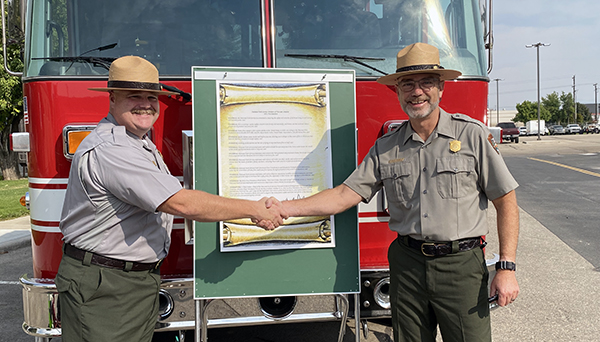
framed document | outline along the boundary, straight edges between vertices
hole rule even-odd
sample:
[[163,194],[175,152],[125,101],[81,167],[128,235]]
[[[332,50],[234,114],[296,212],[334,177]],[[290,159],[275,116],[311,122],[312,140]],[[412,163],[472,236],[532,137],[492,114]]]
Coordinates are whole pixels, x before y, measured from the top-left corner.
[[[267,83],[217,82],[219,107],[217,112],[218,132],[219,180],[219,194],[228,197],[257,200],[265,196],[273,196],[282,201],[307,197],[331,187],[333,183],[331,157],[330,116],[327,93],[327,83],[293,83],[293,73],[288,82]],[[249,219],[222,222],[221,251],[311,248],[335,247],[334,218],[328,217],[290,218],[281,226],[271,231],[258,227]]]
[[[283,201],[303,198],[340,184],[356,168],[355,84],[353,70],[315,70],[194,67],[192,71],[194,188],[227,197],[255,200],[273,196]],[[194,226],[194,258],[195,298],[201,298],[344,293],[359,293],[358,224],[354,208],[336,216],[291,218],[275,230],[269,231],[258,227],[248,219],[211,223],[196,222]]]

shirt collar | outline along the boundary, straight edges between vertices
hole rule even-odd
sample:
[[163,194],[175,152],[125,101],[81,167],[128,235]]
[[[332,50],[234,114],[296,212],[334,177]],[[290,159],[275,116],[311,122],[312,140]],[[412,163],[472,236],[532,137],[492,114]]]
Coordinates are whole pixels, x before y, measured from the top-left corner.
[[106,117],[105,119],[109,122],[115,125],[119,125],[118,124],[116,120],[113,115],[109,112]]
[[[455,138],[454,132],[452,128],[450,115],[440,107],[440,112],[438,124],[432,133],[432,136],[442,135],[446,136],[450,138]],[[401,138],[401,143],[406,144],[410,138],[416,141],[422,141],[418,135],[412,128],[409,121],[405,126],[406,127]]]
[[[155,150],[155,146],[151,140],[149,139],[148,134],[145,134],[143,138],[141,139],[136,135],[126,130],[124,126],[119,125],[114,117],[111,113],[108,113],[106,117],[100,122],[108,122],[112,124],[125,132],[128,139],[125,139],[130,141],[137,146],[141,147],[149,151]],[[125,143],[125,140],[119,140],[119,137],[115,136],[115,142],[120,141],[121,145]],[[121,139],[126,138],[123,134]]]
[[[116,126],[120,126],[117,122],[113,115],[110,112],[106,115],[108,116],[104,119]],[[140,138],[136,135],[126,130],[127,135],[137,140],[140,140]],[[151,146],[154,146],[152,142],[148,137],[148,134],[145,134],[142,138],[141,140],[144,140],[150,143]]]
[[454,139],[456,138],[454,130],[452,126],[450,113],[449,114],[442,109],[440,107],[440,118],[437,125],[436,130],[439,135],[443,135],[448,137]]

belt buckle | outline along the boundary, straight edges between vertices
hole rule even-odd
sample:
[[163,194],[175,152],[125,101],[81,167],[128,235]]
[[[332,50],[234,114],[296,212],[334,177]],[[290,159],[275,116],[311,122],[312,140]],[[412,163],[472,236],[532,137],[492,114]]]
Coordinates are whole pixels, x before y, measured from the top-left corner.
[[425,252],[424,247],[427,246],[431,246],[435,247],[436,245],[435,243],[431,242],[425,242],[421,244],[421,250],[422,254],[429,257],[433,257],[437,255],[433,254],[429,254]]

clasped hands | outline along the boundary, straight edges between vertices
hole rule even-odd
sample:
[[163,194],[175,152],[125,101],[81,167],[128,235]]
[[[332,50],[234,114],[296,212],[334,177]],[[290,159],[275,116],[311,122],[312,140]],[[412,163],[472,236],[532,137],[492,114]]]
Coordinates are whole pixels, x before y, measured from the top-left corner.
[[251,218],[252,222],[258,226],[266,230],[272,230],[278,227],[283,224],[284,220],[288,218],[289,216],[283,205],[280,201],[273,197],[268,198],[264,197],[258,201],[258,206],[257,211],[255,216]]

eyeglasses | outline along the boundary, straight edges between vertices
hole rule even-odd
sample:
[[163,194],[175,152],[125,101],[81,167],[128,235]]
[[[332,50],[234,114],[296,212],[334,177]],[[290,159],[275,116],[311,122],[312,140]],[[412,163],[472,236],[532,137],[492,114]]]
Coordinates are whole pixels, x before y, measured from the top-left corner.
[[419,87],[424,91],[429,91],[433,87],[438,85],[440,80],[436,78],[425,78],[418,81],[409,80],[398,82],[397,86],[400,90],[404,92],[408,92],[413,91],[418,83]]

